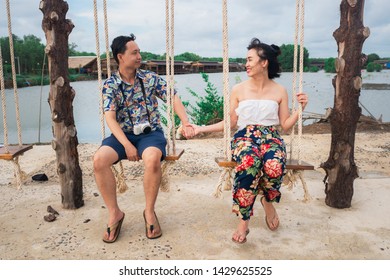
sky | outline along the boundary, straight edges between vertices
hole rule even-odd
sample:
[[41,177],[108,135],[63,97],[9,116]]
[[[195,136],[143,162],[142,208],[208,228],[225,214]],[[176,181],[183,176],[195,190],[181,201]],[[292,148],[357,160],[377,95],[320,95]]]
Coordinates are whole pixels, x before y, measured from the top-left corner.
[[[229,57],[245,57],[249,41],[255,37],[268,44],[294,44],[296,4],[296,0],[228,0],[228,33]],[[186,52],[191,52],[204,57],[223,57],[222,26],[222,0],[175,0],[175,7],[174,54],[180,54]],[[106,0],[107,4],[109,43],[117,36],[135,33],[140,50],[158,54],[165,54],[165,8],[166,0]],[[304,46],[309,52],[310,58],[317,58],[338,57],[337,44],[333,36],[333,32],[340,27],[340,6],[341,0],[305,0],[304,31]],[[363,54],[375,53],[382,57],[390,57],[390,0],[366,0],[364,11],[364,26],[370,27],[370,35],[363,44]],[[94,0],[68,0],[69,9],[65,17],[71,20],[75,26],[69,36],[69,43],[77,44],[76,51],[96,52],[96,42],[94,16]],[[43,15],[39,8],[39,0],[10,0],[12,33],[20,37],[32,34],[40,38],[46,44],[45,35],[41,26]],[[103,0],[97,0],[99,35],[99,42],[101,53],[105,51],[103,7]],[[0,2],[0,37],[8,37],[8,28],[5,1]]]

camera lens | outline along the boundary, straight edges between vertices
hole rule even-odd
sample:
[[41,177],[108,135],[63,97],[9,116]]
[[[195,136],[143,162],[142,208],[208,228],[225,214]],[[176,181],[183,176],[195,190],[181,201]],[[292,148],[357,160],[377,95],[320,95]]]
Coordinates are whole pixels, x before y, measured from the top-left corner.
[[146,126],[143,131],[144,134],[147,134],[151,132],[151,127],[150,126]]

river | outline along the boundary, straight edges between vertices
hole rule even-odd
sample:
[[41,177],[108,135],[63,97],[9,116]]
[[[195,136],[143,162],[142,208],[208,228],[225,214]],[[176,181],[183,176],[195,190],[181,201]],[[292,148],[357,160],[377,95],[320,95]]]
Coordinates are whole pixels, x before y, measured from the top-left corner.
[[[47,100],[49,93],[49,86],[37,86],[18,89],[20,116],[22,131],[22,139],[24,143],[50,142],[52,138],[50,110]],[[97,81],[72,82],[71,85],[76,92],[76,96],[73,103],[75,120],[79,143],[100,143],[102,136],[99,109],[99,87]],[[326,108],[333,107],[334,91],[332,84],[332,79],[335,75],[321,71],[317,73],[304,73],[303,89],[309,96],[309,103],[304,111],[323,114]],[[359,100],[363,106],[363,114],[367,115],[371,114],[378,119],[381,115],[384,122],[390,122],[390,90],[362,90]],[[194,102],[195,100],[186,88],[189,88],[200,94],[204,94],[205,83],[200,74],[175,75],[176,87],[182,100]],[[17,135],[14,99],[13,89],[6,89],[6,96],[8,139],[9,144],[17,143]],[[363,83],[390,83],[390,71],[385,70],[378,73],[362,72]],[[291,104],[292,73],[282,73],[281,77],[275,80],[285,86],[290,93],[290,102]],[[210,82],[214,84],[222,95],[223,84],[222,73],[211,73],[209,77]],[[238,73],[229,73],[229,79],[230,87],[239,80],[247,79],[245,71]],[[0,144],[4,138],[3,120],[0,125]],[[2,108],[0,108],[0,115],[3,116]],[[110,133],[106,129],[106,134]]]

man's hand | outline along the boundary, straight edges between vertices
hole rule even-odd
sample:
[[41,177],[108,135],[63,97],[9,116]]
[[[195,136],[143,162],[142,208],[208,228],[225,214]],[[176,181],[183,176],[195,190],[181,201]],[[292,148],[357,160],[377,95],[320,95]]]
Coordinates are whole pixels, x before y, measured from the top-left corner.
[[133,145],[129,142],[130,143],[125,146],[125,150],[127,157],[127,159],[130,161],[139,161],[140,159],[139,155],[138,157],[138,152],[134,145]]

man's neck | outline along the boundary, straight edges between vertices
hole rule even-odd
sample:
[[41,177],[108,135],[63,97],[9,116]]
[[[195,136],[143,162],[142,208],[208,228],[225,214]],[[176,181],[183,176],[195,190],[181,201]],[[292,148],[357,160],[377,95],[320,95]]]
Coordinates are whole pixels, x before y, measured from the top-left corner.
[[122,69],[124,68],[119,67],[119,73],[123,81],[132,85],[134,82],[136,75],[136,69],[131,70],[127,69]]

